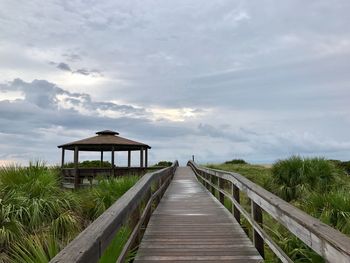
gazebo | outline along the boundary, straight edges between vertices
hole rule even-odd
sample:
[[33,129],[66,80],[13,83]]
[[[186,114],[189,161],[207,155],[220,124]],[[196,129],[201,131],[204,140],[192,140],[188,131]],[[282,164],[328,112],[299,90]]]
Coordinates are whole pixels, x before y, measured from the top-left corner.
[[[62,149],[61,169],[63,177],[74,179],[74,188],[77,188],[85,177],[91,179],[100,174],[111,176],[121,175],[127,172],[143,172],[148,166],[148,151],[151,147],[149,145],[128,139],[119,136],[119,133],[111,130],[105,130],[96,132],[96,136],[91,137],[65,144],[60,145],[57,147]],[[101,164],[100,167],[87,168],[79,167],[79,151],[100,152],[100,160]],[[119,152],[123,151],[128,153],[128,162],[127,167],[117,167],[115,164],[115,152]],[[74,168],[69,168],[65,167],[65,151],[67,150],[74,151]],[[138,151],[140,156],[140,165],[136,167],[131,167],[131,155],[132,151]],[[111,152],[111,167],[102,167],[105,152]]]

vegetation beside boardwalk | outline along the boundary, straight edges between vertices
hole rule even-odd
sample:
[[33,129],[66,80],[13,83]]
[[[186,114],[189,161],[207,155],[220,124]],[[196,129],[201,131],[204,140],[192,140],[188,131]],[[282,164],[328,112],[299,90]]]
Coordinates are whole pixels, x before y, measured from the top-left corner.
[[[273,164],[272,168],[267,168],[263,166],[247,164],[241,160],[234,160],[226,162],[222,164],[213,164],[207,165],[207,167],[217,169],[236,172],[246,177],[252,181],[313,216],[320,219],[323,222],[337,229],[345,234],[350,235],[350,177],[347,173],[347,162],[343,162],[321,158],[303,158],[299,156],[293,156],[285,160],[279,160]],[[264,226],[266,230],[274,239],[279,245],[291,258],[295,262],[323,262],[323,259],[305,245],[283,227],[265,213],[264,216]],[[265,262],[279,262],[269,251]],[[249,200],[242,194],[242,202],[246,209],[249,210]],[[246,229],[249,235],[251,235],[251,229],[249,229],[248,223],[242,220],[243,225]]]
[[[31,262],[36,263],[47,262],[55,255],[80,232],[137,182],[138,177],[132,176],[106,180],[100,180],[97,185],[91,188],[74,191],[62,189],[59,182],[58,169],[49,168],[42,163],[31,163],[29,167],[11,166],[0,168],[0,262]],[[127,235],[122,235],[116,243],[120,244],[127,240]]]

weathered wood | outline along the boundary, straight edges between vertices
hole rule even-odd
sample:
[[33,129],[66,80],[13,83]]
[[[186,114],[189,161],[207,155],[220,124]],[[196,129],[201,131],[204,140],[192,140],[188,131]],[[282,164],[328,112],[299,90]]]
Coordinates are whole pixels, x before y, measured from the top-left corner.
[[130,247],[131,250],[136,248],[137,247],[139,242],[140,242],[139,228],[139,226],[138,226],[141,214],[140,211],[141,208],[139,204],[131,214],[130,219],[130,225],[129,223],[130,229],[136,229],[137,227],[137,230],[134,235]]
[[[152,212],[152,207],[149,207],[151,208],[146,211],[146,212],[145,219],[142,226],[145,230],[145,228],[147,225],[150,219]],[[145,200],[150,201],[152,204],[153,199],[152,196],[152,192],[150,188],[145,195]],[[146,210],[146,208],[144,209]]]
[[128,167],[131,167],[131,152],[132,151],[128,150]]
[[[159,188],[160,190],[161,184],[161,179],[159,178],[155,183],[156,187],[156,192]],[[156,204],[160,204],[159,203],[161,199],[161,196],[159,195],[157,195],[155,199],[156,200]]]
[[[224,189],[224,180],[220,178],[218,179],[218,183],[219,189],[225,190]],[[223,193],[219,192],[219,200],[224,206],[225,195]]]
[[[238,187],[236,187],[233,183],[231,184],[232,188],[232,197],[237,201],[235,202],[240,203],[240,193]],[[233,201],[232,204],[232,211],[235,218],[238,223],[241,223],[240,216],[240,212],[234,203]]]
[[144,167],[143,153],[143,149],[141,147],[140,152],[140,167]]
[[[252,217],[254,220],[254,221],[258,223],[261,228],[263,227],[263,220],[262,209],[253,201],[251,201],[251,209]],[[264,252],[264,241],[263,239],[255,229],[253,227],[253,242],[256,248],[259,252],[262,257],[264,258],[265,253]]]
[[66,149],[62,148],[61,161],[61,168],[65,167],[64,166],[65,158],[65,150]]
[[176,160],[172,166],[161,170],[146,174],[131,188],[119,199],[99,217],[92,223],[61,251],[49,262],[56,263],[63,263],[84,262],[88,263],[97,262],[114,237],[121,227],[123,225],[127,222],[131,214],[141,203],[145,195],[150,191],[152,184],[160,178],[169,175],[169,171],[174,172],[178,164]]
[[148,150],[146,147],[145,152],[145,166],[147,169],[148,165]]
[[211,192],[215,197],[215,193],[214,182],[215,180],[214,177],[215,179],[214,175],[210,175],[211,188]]
[[111,153],[111,159],[112,171],[112,175],[115,176],[115,149],[113,145]]
[[74,151],[74,188],[78,188],[78,187],[80,183],[78,167],[79,159],[79,151],[78,146],[75,146]]
[[246,178],[236,173],[228,172],[200,167],[190,161],[188,164],[196,171],[203,171],[207,174],[214,175],[229,181],[233,183],[261,208],[289,230],[293,234],[303,241],[307,245],[329,262],[336,262],[343,263],[350,262],[350,238],[336,230],[314,218],[257,185],[250,181]]
[[196,179],[190,168],[181,167],[176,170],[174,179],[172,180],[155,212],[152,215],[136,256],[134,263],[145,262],[156,262],[160,261],[171,262],[216,262],[222,260],[225,262],[262,262],[262,258],[254,247],[252,243],[230,213],[214,198],[208,192]]

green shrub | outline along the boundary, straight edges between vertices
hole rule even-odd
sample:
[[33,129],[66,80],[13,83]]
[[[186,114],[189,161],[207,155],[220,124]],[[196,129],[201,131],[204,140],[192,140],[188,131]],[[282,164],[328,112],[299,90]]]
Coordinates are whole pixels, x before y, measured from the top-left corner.
[[232,159],[234,160],[227,161],[223,164],[247,164],[247,162],[242,159]]
[[285,160],[280,160],[275,163],[272,168],[273,183],[275,184],[274,192],[287,201],[296,200],[302,196],[302,194],[308,191],[329,191],[336,175],[340,174],[339,170],[335,166],[334,164],[323,158],[302,158],[298,156],[293,156]]
[[157,167],[159,166],[162,167],[165,166],[163,167],[168,167],[172,165],[172,162],[168,161],[159,161],[158,163],[153,166]]

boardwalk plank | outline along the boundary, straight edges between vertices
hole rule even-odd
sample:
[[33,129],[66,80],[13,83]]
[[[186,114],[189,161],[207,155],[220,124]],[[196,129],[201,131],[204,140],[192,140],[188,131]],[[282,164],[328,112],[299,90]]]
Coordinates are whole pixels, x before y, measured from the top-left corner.
[[253,245],[233,216],[214,198],[208,192],[197,180],[190,167],[179,167],[176,171],[175,176],[169,187],[151,218],[141,243],[134,262],[140,263],[145,262],[189,262],[200,261],[201,263],[210,262],[238,262],[251,263],[262,262],[262,259]]

